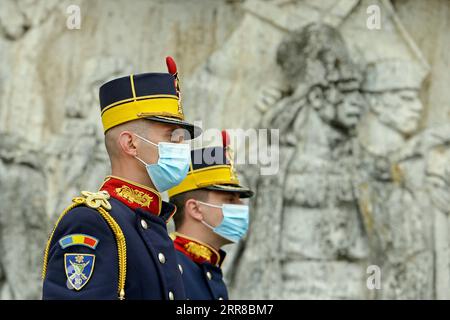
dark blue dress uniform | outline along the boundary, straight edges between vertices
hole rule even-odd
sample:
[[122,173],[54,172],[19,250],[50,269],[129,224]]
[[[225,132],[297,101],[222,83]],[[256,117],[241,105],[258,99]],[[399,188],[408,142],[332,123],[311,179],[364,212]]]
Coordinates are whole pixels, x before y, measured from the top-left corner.
[[[119,298],[136,299],[185,299],[184,288],[172,240],[167,233],[166,224],[177,209],[172,204],[162,201],[158,193],[140,185],[115,177],[108,177],[101,188],[102,193],[85,193],[85,197],[74,198],[74,207],[63,214],[49,242],[46,256],[43,292],[43,299],[115,299]],[[125,246],[126,255],[125,262],[120,256],[120,236],[127,240]],[[106,218],[98,209],[103,209],[110,217]],[[107,207],[109,202],[111,209],[107,210],[102,205]],[[124,277],[124,283],[120,283]]]
[[[109,176],[98,192],[94,193],[83,191],[81,196],[73,199],[73,203],[60,216],[49,239],[44,253],[43,280],[43,299],[49,299],[185,299],[184,287],[177,261],[173,243],[167,233],[166,224],[176,211],[175,205],[162,201],[160,194],[154,190],[122,178]],[[101,116],[104,132],[120,124],[140,119],[146,119],[176,125],[186,130],[185,139],[197,137],[201,133],[201,129],[185,121],[181,101],[180,89],[176,65],[172,58],[166,57],[169,73],[147,73],[127,76],[112,80],[101,86],[100,91]]]
[[[189,236],[175,232],[172,236],[183,273],[182,277],[188,299],[216,300],[228,299],[227,289],[223,279],[221,265],[225,257],[225,252],[221,250],[217,251],[209,245]],[[233,163],[233,153],[229,145],[229,137],[226,131],[222,131],[223,145],[192,150],[191,155],[192,163],[187,176],[181,183],[168,191],[169,197],[171,198],[183,193],[201,189],[224,192],[231,192],[239,194],[240,198],[248,198],[254,195],[253,191],[240,185]]]
[[222,262],[226,255],[223,250],[216,251],[211,247],[206,244],[194,239],[175,232],[172,236],[175,246],[185,288],[186,297],[191,300],[228,300],[228,294],[226,286],[224,282],[221,267]]

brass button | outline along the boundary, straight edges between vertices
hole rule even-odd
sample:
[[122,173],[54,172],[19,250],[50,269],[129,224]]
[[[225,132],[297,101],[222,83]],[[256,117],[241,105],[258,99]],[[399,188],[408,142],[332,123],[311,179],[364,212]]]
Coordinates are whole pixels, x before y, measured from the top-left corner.
[[181,265],[179,264],[178,263],[178,267],[181,274],[183,274],[183,269]]
[[208,271],[207,273],[206,271],[206,275],[209,281],[210,280],[212,279],[212,274]]
[[174,295],[172,291],[169,291],[168,298],[169,296],[169,300],[174,300]]
[[158,258],[160,262],[160,263],[164,264],[166,262],[166,258],[165,258],[164,254],[160,253],[158,254]]
[[141,221],[141,225],[143,229],[148,229],[148,225],[146,221],[142,219]]

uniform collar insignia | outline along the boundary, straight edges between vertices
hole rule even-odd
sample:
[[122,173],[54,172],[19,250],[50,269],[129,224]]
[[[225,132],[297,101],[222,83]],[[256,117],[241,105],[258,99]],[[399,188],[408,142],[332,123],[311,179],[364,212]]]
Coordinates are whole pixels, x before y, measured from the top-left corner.
[[120,201],[133,210],[140,209],[147,211],[154,215],[160,215],[162,206],[162,201],[161,196],[157,191],[145,186],[125,179],[113,176],[107,176],[103,184],[100,189],[108,192],[110,196]]
[[222,265],[223,260],[225,257],[225,253],[222,249],[218,251],[213,248],[207,244],[195,239],[179,233],[175,232],[170,236],[174,241],[174,245],[177,250],[183,253],[196,263],[200,264],[206,262],[218,267]]

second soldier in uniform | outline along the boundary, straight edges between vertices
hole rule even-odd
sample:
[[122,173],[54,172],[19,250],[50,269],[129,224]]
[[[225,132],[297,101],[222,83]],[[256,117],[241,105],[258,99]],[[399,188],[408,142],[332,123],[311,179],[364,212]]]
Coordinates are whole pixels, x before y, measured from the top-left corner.
[[186,179],[179,185],[169,190],[170,201],[176,205],[178,209],[177,214],[174,218],[176,232],[172,236],[178,256],[187,298],[199,300],[217,300],[228,299],[228,293],[223,278],[221,266],[226,254],[220,247],[227,244],[238,242],[245,234],[248,228],[249,220],[249,207],[243,204],[241,198],[248,198],[254,195],[252,191],[240,185],[234,169],[232,151],[229,145],[229,135],[223,130],[223,146],[205,148],[193,150],[191,154],[192,164]]

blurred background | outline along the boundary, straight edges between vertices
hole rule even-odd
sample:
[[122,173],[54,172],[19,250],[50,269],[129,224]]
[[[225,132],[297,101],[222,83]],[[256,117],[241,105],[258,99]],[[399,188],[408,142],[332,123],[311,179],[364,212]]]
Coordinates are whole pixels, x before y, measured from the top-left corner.
[[[224,270],[232,299],[450,299],[449,211],[450,207],[450,2],[446,0],[212,0],[72,0],[0,0],[0,299],[39,299],[41,295],[41,272],[44,246],[50,231],[61,212],[81,190],[96,191],[109,171],[109,161],[104,147],[98,99],[99,86],[110,79],[132,73],[166,72],[164,57],[171,54],[178,63],[184,110],[188,121],[201,120],[203,128],[278,129],[279,139],[271,139],[278,170],[276,174],[261,175],[261,163],[238,166],[242,180],[258,193],[252,201],[250,230],[244,242],[229,247]],[[256,153],[259,145],[235,143],[236,152]]]

